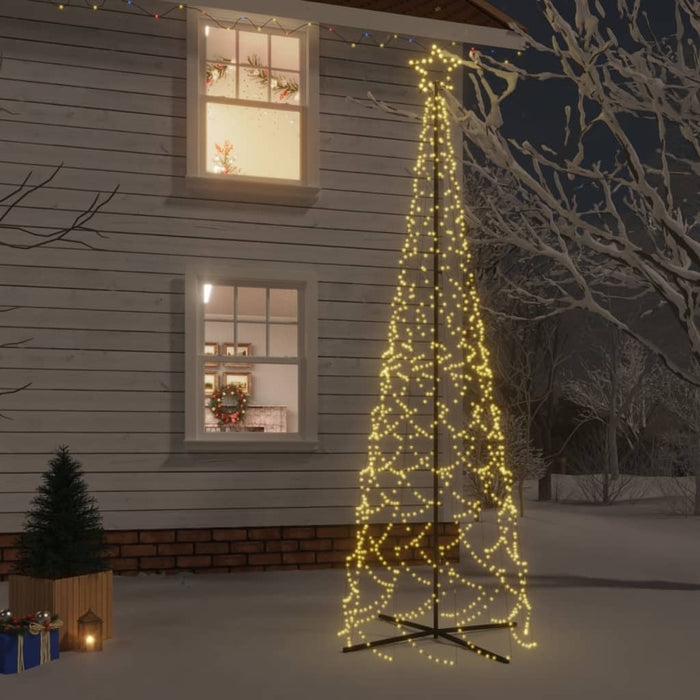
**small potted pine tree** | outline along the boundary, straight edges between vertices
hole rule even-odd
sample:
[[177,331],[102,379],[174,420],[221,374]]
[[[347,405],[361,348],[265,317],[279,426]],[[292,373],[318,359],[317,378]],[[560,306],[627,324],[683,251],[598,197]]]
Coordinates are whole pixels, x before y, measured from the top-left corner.
[[101,516],[94,498],[89,495],[80,464],[71,455],[66,446],[60,446],[50,463],[50,467],[43,475],[31,508],[26,516],[24,531],[19,538],[19,558],[16,565],[17,573],[9,576],[9,608],[18,616],[34,613],[38,610],[48,610],[59,615],[64,623],[61,633],[60,649],[65,650],[79,648],[77,625],[78,618],[91,608],[104,621],[106,638],[111,637],[112,621],[112,573],[109,569],[105,548]]

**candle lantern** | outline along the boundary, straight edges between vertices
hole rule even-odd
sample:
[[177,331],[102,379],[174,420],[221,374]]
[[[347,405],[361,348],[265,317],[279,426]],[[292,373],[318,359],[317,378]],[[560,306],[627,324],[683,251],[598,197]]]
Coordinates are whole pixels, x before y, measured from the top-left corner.
[[90,608],[87,612],[78,619],[78,626],[79,648],[82,651],[92,652],[93,651],[102,651],[103,647],[103,624],[102,619],[95,614]]

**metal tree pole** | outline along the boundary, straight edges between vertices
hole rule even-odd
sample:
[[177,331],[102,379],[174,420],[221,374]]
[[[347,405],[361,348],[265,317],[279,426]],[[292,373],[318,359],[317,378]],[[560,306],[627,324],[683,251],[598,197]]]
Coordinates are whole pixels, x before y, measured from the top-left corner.
[[438,424],[439,414],[438,398],[439,394],[439,300],[440,268],[439,263],[440,241],[439,231],[440,221],[439,212],[440,206],[439,159],[439,116],[438,107],[439,81],[434,81],[433,138],[433,303],[433,458],[432,462],[433,482],[433,614],[434,639],[438,637],[439,617],[438,587],[439,571],[439,471],[439,428]]

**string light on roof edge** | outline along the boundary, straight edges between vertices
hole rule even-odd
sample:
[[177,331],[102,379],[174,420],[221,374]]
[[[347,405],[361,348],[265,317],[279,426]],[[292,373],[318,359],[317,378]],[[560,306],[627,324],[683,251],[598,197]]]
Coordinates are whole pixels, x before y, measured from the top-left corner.
[[[412,61],[426,98],[405,241],[400,258],[398,284],[393,298],[387,348],[382,357],[379,399],[371,415],[367,462],[360,474],[361,503],[356,509],[356,548],[347,561],[348,592],[343,601],[343,629],[338,633],[345,641],[344,651],[368,650],[391,661],[390,644],[406,644],[439,665],[455,665],[451,645],[422,645],[419,639],[433,637],[452,642],[490,660],[509,662],[511,658],[485,650],[464,638],[470,627],[507,628],[516,642],[527,649],[536,645],[530,638],[531,608],[526,589],[527,563],[520,558],[517,531],[517,510],[512,497],[513,474],[506,466],[500,412],[493,399],[493,381],[468,246],[455,154],[450,136],[447,104],[441,90],[451,90],[450,77],[461,60],[433,45],[430,56]],[[460,483],[463,470],[469,470],[496,508],[491,515],[479,496],[466,495]],[[460,551],[488,581],[463,575],[448,555]],[[451,506],[454,535],[438,534],[438,509]],[[395,624],[396,636],[378,640],[377,620]],[[484,535],[485,522],[490,519],[496,534]],[[433,81],[436,68],[445,75],[439,86]],[[415,589],[423,595],[410,602]],[[460,599],[449,605],[451,595]],[[425,486],[432,477],[433,489]]]
[[[259,24],[244,14],[231,22],[221,20],[209,12],[206,6],[201,6],[190,3],[171,3],[170,7],[161,13],[147,9],[142,3],[135,0],[66,0],[59,2],[54,0],[32,0],[36,2],[55,5],[59,11],[72,7],[87,7],[94,10],[105,9],[109,1],[127,6],[145,16],[157,19],[169,17],[173,12],[190,10],[206,17],[218,27],[232,29],[243,23],[258,31],[263,31],[268,25],[273,25],[280,29],[287,35],[292,35],[315,23],[306,21],[294,26],[286,26],[275,17],[271,17]],[[358,38],[347,38],[344,33],[351,30],[344,29],[342,33],[338,27],[320,23],[316,23],[318,27],[333,35],[338,40],[354,49],[360,46],[365,46],[384,49],[401,42],[428,52],[431,49],[414,36],[392,33],[372,32],[360,29]],[[459,42],[451,41],[451,46],[456,47]],[[490,49],[490,54],[495,55],[496,49]],[[516,56],[522,56],[523,52],[519,49]],[[166,4],[160,1],[160,5]]]

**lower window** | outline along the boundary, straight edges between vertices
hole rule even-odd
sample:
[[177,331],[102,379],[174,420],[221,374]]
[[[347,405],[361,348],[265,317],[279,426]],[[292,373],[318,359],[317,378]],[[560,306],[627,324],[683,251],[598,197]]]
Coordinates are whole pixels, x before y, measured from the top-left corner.
[[313,449],[316,441],[316,284],[309,276],[284,274],[279,268],[260,270],[253,274],[249,267],[239,276],[232,269],[205,268],[190,269],[187,276],[187,325],[186,440],[194,445],[256,448]]

